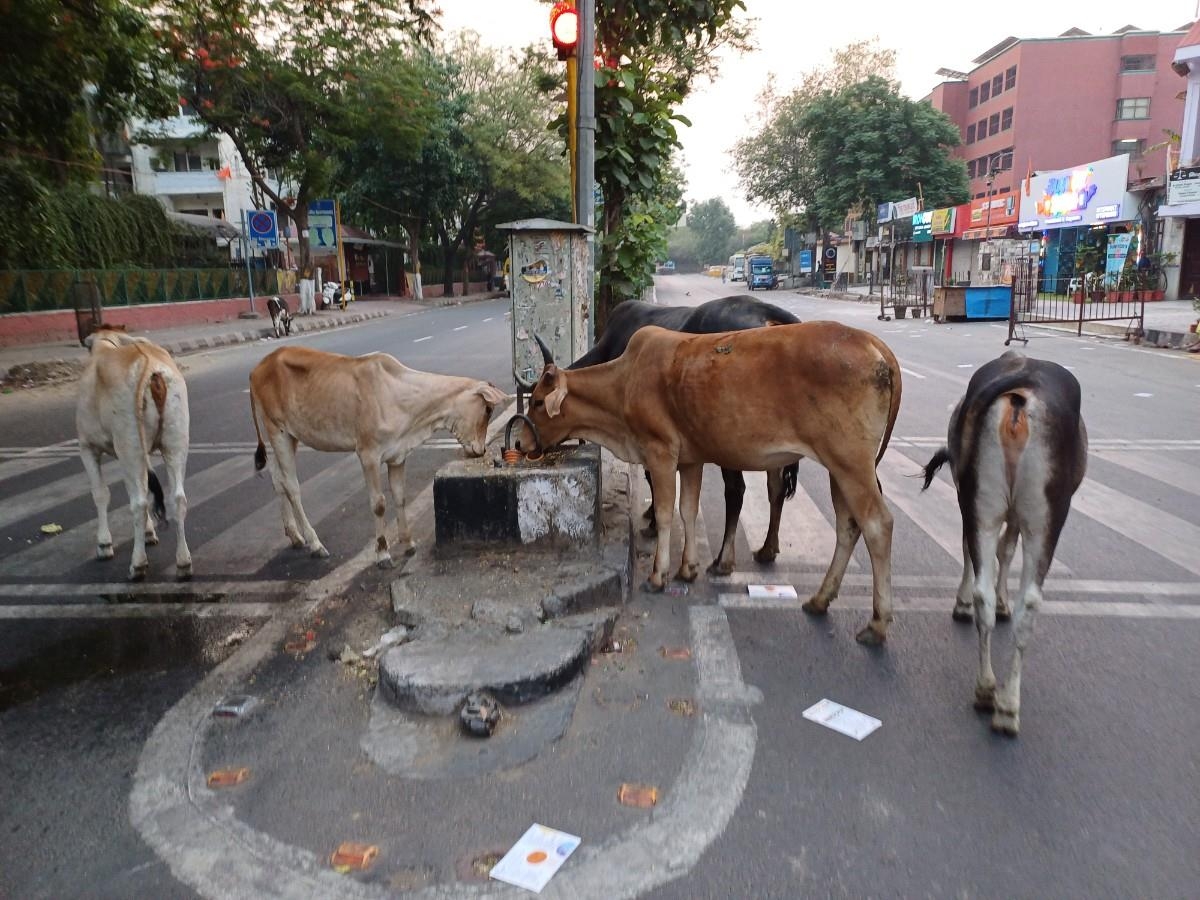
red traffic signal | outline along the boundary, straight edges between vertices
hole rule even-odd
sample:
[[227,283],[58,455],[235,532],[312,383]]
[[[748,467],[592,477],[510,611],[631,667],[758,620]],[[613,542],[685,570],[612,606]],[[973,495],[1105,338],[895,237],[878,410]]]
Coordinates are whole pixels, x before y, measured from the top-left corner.
[[550,24],[553,43],[560,60],[565,60],[574,57],[578,40],[578,13],[573,4],[567,0],[555,4],[550,13]]

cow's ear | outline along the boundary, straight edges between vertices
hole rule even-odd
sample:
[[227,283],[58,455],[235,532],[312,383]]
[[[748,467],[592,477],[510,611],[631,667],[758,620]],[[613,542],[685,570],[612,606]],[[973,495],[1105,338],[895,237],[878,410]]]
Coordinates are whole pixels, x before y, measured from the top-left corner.
[[554,386],[550,393],[545,396],[545,406],[547,414],[551,419],[560,413],[562,404],[568,393],[567,380],[565,372],[557,371],[553,382]]
[[503,403],[509,399],[508,395],[490,383],[482,383],[476,388],[475,393],[482,397],[485,402],[494,406]]

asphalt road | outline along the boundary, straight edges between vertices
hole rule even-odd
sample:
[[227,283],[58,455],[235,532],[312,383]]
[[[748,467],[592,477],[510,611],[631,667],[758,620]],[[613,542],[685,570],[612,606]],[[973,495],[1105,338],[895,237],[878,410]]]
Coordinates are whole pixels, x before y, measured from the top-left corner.
[[[949,620],[958,573],[958,517],[948,480],[921,494],[913,475],[940,444],[950,412],[974,368],[1004,351],[1002,323],[879,322],[876,307],[775,291],[755,295],[811,319],[834,318],[880,333],[901,359],[905,393],[895,439],[879,471],[893,514],[897,617],[886,649],[869,652],[852,639],[868,616],[870,563],[861,546],[829,619],[814,622],[794,607],[753,608],[744,601],[745,583],[793,583],[803,597],[817,585],[832,545],[827,481],[818,465],[801,464],[799,495],[785,508],[781,558],[768,570],[749,557],[765,529],[765,478],[750,474],[734,579],[697,582],[685,597],[635,597],[622,621],[627,650],[590,668],[570,729],[535,762],[494,777],[428,784],[407,783],[374,770],[357,752],[370,698],[323,656],[278,657],[239,678],[272,700],[253,731],[222,730],[195,752],[204,770],[236,760],[254,765],[255,779],[227,803],[262,865],[252,873],[211,861],[220,843],[192,833],[172,854],[150,848],[130,822],[130,793],[145,787],[146,756],[179,702],[235,677],[229,667],[311,586],[331,577],[351,607],[379,594],[387,579],[350,565],[373,534],[356,461],[331,454],[302,453],[303,495],[332,560],[314,562],[287,549],[269,479],[254,477],[246,377],[274,342],[185,358],[193,421],[188,531],[197,570],[193,596],[170,595],[171,535],[151,551],[152,579],[140,595],[122,588],[129,541],[110,564],[89,562],[94,513],[77,458],[50,448],[74,435],[70,387],[38,389],[0,410],[0,757],[0,897],[175,896],[309,896],[321,889],[291,884],[300,849],[324,859],[340,839],[368,839],[382,846],[377,867],[333,893],[376,897],[453,883],[476,856],[506,848],[531,820],[572,831],[585,841],[545,893],[573,897],[1193,897],[1200,877],[1196,639],[1200,638],[1200,427],[1200,364],[1195,357],[1031,329],[1029,352],[1070,365],[1081,380],[1092,447],[1089,474],[1064,533],[1025,670],[1021,738],[999,738],[970,707],[976,655],[974,629]],[[301,339],[310,345],[350,354],[385,349],[413,367],[485,377],[510,390],[507,323],[502,301],[441,309]],[[825,697],[880,718],[883,726],[860,743],[805,720],[799,713]],[[702,275],[658,278],[660,302],[691,305],[738,290]],[[418,497],[454,449],[437,440],[416,452],[408,465],[409,497]],[[708,471],[702,501],[703,537],[716,548],[724,515],[719,478]],[[615,805],[615,787],[625,780],[658,785],[665,800],[653,811]],[[683,719],[665,710],[670,697],[695,697],[701,714]],[[696,664],[665,661],[655,648],[690,643]],[[1007,627],[997,636],[998,672],[1006,670]],[[51,520],[68,530],[48,540],[36,528]],[[440,896],[481,895],[465,881]],[[347,612],[325,612],[332,630]]]

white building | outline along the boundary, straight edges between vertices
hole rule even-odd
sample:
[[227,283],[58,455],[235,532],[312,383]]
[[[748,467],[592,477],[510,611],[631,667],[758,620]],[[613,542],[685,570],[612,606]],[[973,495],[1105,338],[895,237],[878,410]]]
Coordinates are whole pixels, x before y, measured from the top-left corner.
[[1184,297],[1200,295],[1200,22],[1196,22],[1179,44],[1174,55],[1173,69],[1186,79],[1186,92],[1177,166],[1169,163],[1167,203],[1159,208],[1159,216],[1164,220],[1163,250],[1177,254],[1178,267],[1169,267],[1168,297]]

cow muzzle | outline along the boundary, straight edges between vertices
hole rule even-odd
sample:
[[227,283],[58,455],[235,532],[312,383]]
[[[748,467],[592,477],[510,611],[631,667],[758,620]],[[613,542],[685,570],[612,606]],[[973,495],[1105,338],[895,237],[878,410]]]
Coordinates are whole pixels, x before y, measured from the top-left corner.
[[[523,450],[525,456],[531,459],[540,459],[543,454],[542,444],[536,427],[528,416],[519,413],[513,415],[506,425],[503,452],[506,462],[510,460],[510,454],[518,454],[517,459]],[[513,441],[513,429],[519,422],[523,423],[523,427],[517,436],[516,442]],[[526,446],[532,441],[532,447]]]

